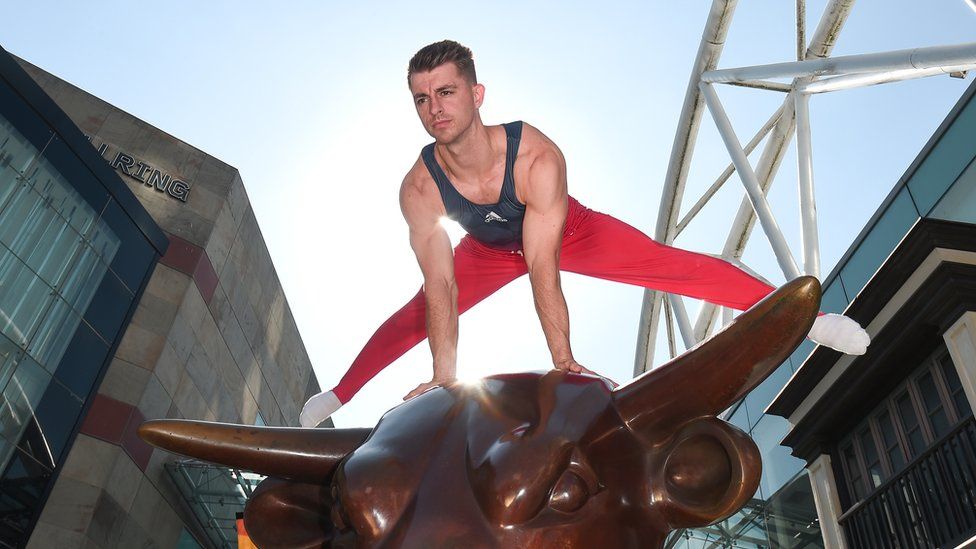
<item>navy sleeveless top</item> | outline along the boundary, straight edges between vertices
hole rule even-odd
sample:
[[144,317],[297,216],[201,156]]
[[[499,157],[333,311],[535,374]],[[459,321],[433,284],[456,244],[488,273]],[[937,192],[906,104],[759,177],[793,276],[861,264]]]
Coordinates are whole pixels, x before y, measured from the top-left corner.
[[507,138],[507,147],[505,173],[498,201],[494,204],[476,204],[463,197],[456,189],[437,162],[434,155],[434,143],[425,146],[422,152],[422,157],[429,172],[436,183],[447,213],[447,217],[459,223],[476,240],[491,247],[506,250],[520,250],[522,246],[522,224],[526,206],[517,200],[513,172],[521,137],[522,121],[503,124]]

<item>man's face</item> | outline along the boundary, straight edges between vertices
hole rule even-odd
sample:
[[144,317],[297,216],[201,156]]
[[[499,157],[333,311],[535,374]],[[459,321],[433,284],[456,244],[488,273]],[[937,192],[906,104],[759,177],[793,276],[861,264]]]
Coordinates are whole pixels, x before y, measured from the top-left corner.
[[436,67],[430,71],[414,73],[410,78],[410,88],[418,115],[426,130],[438,143],[450,143],[469,127],[483,101],[484,87],[479,84],[471,84],[460,73],[454,63],[449,62]]

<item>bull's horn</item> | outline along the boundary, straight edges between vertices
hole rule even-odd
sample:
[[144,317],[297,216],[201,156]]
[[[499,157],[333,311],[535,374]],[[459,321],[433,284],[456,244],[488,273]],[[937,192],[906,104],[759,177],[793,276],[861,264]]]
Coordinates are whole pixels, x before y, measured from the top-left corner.
[[660,425],[677,425],[695,417],[718,414],[755,387],[789,356],[808,332],[817,314],[821,296],[820,284],[816,278],[805,276],[789,282],[738,317],[726,328],[705,342],[658,368],[644,374],[614,391],[614,402],[620,416],[629,427],[648,436]]
[[371,429],[308,429],[252,426],[183,420],[153,420],[140,425],[139,436],[149,444],[182,455],[234,468],[247,470],[274,477],[309,483],[319,483],[329,478],[337,464],[347,455],[361,445],[370,433]]

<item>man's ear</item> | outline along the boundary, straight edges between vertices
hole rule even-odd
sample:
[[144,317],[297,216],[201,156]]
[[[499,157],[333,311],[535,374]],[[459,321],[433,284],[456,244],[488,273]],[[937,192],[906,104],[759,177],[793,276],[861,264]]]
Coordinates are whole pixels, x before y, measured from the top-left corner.
[[472,91],[476,108],[480,108],[483,102],[484,98],[485,89],[484,85],[479,83],[472,86]]

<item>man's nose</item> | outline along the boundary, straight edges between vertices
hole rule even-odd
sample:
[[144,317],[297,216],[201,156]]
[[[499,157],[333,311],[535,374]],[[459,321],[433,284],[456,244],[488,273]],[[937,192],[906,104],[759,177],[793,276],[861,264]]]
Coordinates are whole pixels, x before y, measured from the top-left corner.
[[442,104],[439,98],[433,97],[428,102],[430,115],[434,115],[439,114],[442,110]]

